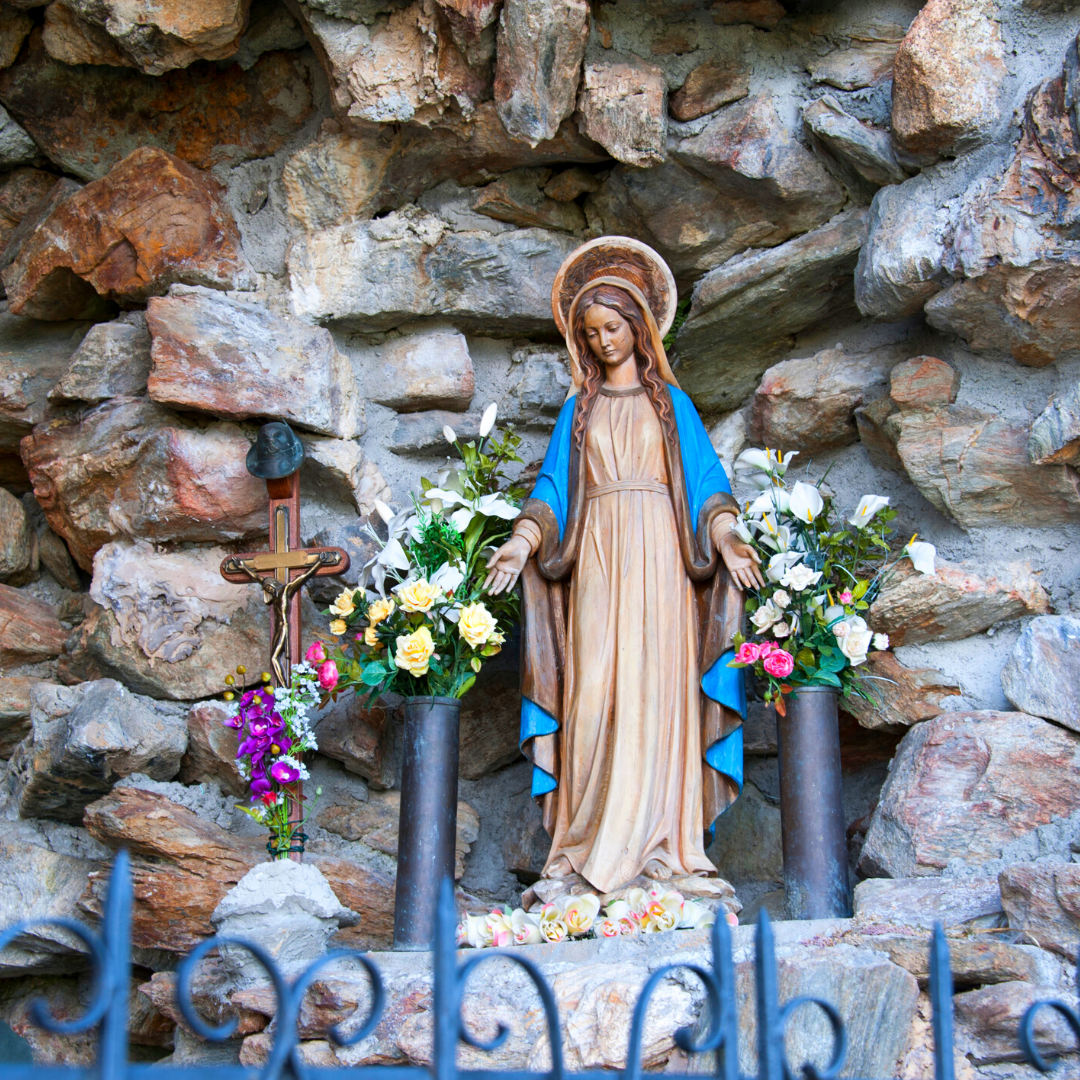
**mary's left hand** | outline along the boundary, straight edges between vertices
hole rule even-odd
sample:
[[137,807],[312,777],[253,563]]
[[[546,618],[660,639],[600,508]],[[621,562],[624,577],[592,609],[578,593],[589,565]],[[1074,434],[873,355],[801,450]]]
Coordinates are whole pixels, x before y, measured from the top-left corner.
[[759,569],[760,557],[753,547],[743,541],[733,532],[728,531],[721,537],[718,546],[720,554],[728,570],[739,585],[745,589],[765,588],[765,582]]

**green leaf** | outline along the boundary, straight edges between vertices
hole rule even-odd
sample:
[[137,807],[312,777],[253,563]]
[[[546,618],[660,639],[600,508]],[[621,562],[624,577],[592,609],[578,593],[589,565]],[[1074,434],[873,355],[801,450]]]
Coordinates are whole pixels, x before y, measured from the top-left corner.
[[864,579],[858,581],[855,587],[852,591],[853,598],[857,600],[861,599],[865,594],[869,586],[869,581]]
[[756,611],[759,605],[758,600],[753,597],[747,597],[744,604],[744,609],[747,614],[751,614]]
[[365,685],[372,686],[377,686],[386,678],[389,673],[385,664],[379,661],[376,661],[365,666],[363,670],[362,680]]
[[870,606],[865,600],[860,600],[854,605],[857,610],[867,610]]
[[840,688],[842,685],[838,677],[834,673],[822,670],[815,676],[815,683],[820,684],[824,684]]
[[461,683],[454,696],[460,698],[471,689],[476,680],[476,675],[470,675]]

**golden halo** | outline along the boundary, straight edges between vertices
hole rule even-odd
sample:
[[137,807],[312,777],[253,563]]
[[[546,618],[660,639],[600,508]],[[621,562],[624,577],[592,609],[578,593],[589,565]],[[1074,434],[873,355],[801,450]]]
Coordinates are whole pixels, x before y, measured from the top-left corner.
[[638,287],[647,301],[663,337],[671,327],[676,312],[677,292],[672,272],[666,263],[656,251],[641,241],[621,236],[604,236],[585,243],[567,256],[556,275],[552,289],[552,312],[559,331],[565,338],[570,307],[577,294],[595,278],[615,276],[625,278]]

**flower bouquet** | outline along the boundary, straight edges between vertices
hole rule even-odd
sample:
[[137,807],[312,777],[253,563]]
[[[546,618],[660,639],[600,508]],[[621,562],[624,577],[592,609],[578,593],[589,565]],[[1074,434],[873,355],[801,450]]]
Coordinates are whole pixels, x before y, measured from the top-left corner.
[[934,574],[936,553],[933,545],[913,538],[899,551],[895,551],[893,523],[897,515],[886,496],[864,495],[846,521],[838,524],[833,495],[813,484],[798,480],[789,490],[784,476],[796,452],[748,449],[734,463],[735,474],[761,491],[757,498],[747,503],[735,523],[735,532],[759,554],[766,586],[747,595],[746,609],[752,629],[750,638],[736,635],[736,656],[729,666],[752,669],[767,682],[764,698],[786,716],[784,697],[796,686],[822,686],[874,700],[867,688],[868,679],[857,670],[866,661],[869,651],[889,649],[888,636],[871,630],[864,617],[899,559],[908,558],[918,572]]
[[380,501],[375,506],[388,532],[385,539],[368,526],[381,548],[363,569],[359,588],[344,590],[328,610],[330,635],[343,640],[319,669],[333,694],[350,687],[368,692],[368,701],[391,692],[407,697],[434,696],[461,698],[473,685],[485,659],[498,654],[520,610],[515,592],[493,597],[482,594],[488,556],[510,535],[524,492],[510,482],[503,470],[508,464],[521,461],[516,452],[521,440],[512,431],[493,437],[496,405],[490,405],[483,414],[478,441],[462,442],[451,428],[444,428],[444,436],[460,457],[460,464],[446,463],[434,481],[424,478],[411,506],[396,513]]
[[[457,930],[457,945],[477,948],[535,944],[658,933],[679,929],[697,929],[711,927],[715,921],[715,913],[702,903],[685,899],[678,891],[656,884],[649,889],[631,888],[624,899],[611,900],[605,907],[596,894],[565,895],[545,905],[540,912],[527,912],[523,909],[495,908],[485,915],[465,915]],[[725,916],[733,925],[737,923],[737,917],[731,914]]]
[[[240,808],[255,820],[268,827],[272,836],[267,847],[273,859],[288,858],[291,851],[302,851],[305,838],[302,830],[307,814],[298,813],[299,795],[296,785],[309,776],[299,754],[318,749],[309,718],[309,711],[317,707],[321,697],[319,672],[306,660],[292,668],[290,686],[273,688],[269,673],[262,673],[262,686],[245,692],[237,699],[233,689],[226,690],[225,697],[232,707],[223,724],[238,732],[237,770],[249,785],[253,806]],[[225,681],[231,686],[236,680],[230,674]],[[241,665],[236,672],[242,676],[246,669]],[[308,807],[308,815],[314,807],[314,800]],[[316,800],[322,792],[316,787]]]

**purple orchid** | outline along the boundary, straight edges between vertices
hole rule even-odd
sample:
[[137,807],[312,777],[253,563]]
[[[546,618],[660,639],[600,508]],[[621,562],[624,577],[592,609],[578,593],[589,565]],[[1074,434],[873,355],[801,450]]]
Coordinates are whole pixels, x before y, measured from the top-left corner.
[[292,764],[285,760],[278,760],[271,765],[269,771],[271,778],[280,784],[290,784],[296,782],[299,778],[300,774],[298,769]]

